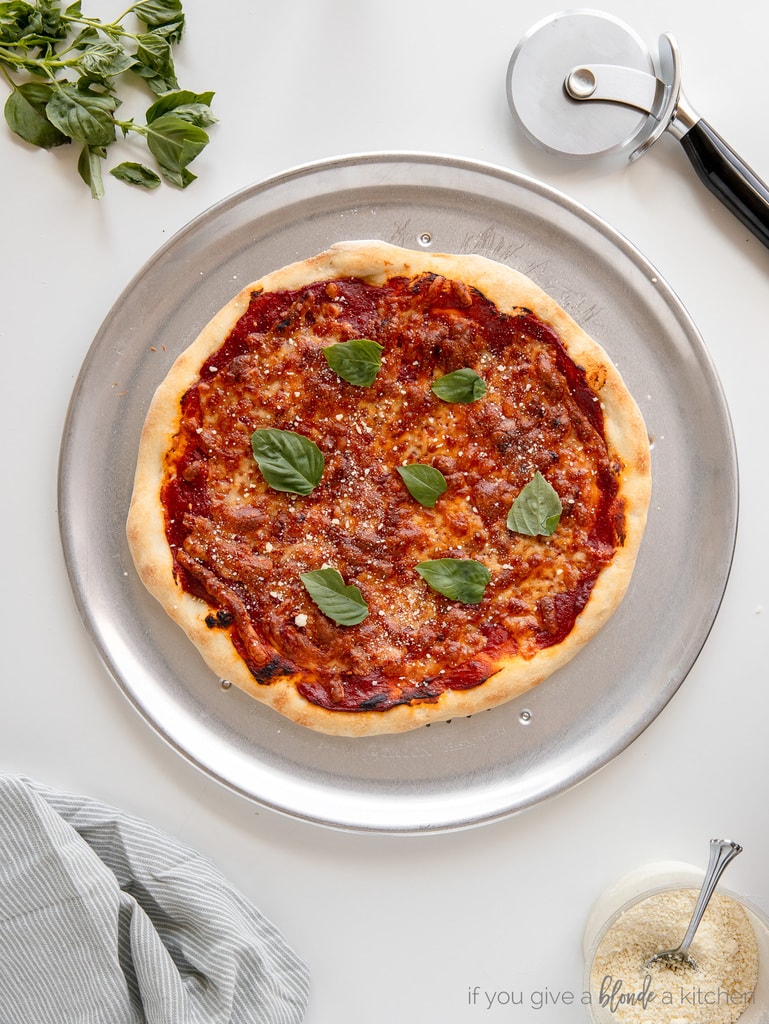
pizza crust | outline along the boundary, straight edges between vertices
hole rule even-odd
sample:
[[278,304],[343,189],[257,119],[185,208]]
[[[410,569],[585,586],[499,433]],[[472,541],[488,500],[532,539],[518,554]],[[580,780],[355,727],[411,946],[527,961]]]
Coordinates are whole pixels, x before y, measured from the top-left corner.
[[[316,256],[285,266],[246,286],[206,325],[192,345],[179,355],[152,399],[141,436],[133,492],[127,523],[128,543],[141,580],[174,621],[185,631],[213,672],[300,725],[332,735],[357,736],[404,732],[431,722],[471,715],[499,705],[533,688],[565,664],[597,633],[621,602],[628,586],[643,536],[651,490],[650,452],[647,433],[640,411],[607,353],[543,290],[529,278],[511,268],[478,255],[452,255],[407,250],[376,240],[340,242]],[[602,403],[605,435],[611,451],[621,465],[620,487],[625,506],[625,536],[611,563],[601,571],[587,604],[564,642],[540,650],[534,658],[511,657],[487,681],[467,690],[446,690],[436,701],[397,706],[385,711],[332,711],[311,703],[300,695],[290,677],[276,677],[269,685],[259,684],[231,642],[227,630],[212,630],[204,623],[211,606],[182,589],[176,580],[160,494],[164,479],[166,454],[181,423],[181,397],[198,379],[201,366],[216,351],[245,312],[253,293],[294,289],[319,281],[356,276],[376,285],[396,276],[414,277],[427,271],[474,286],[503,312],[512,314],[524,306],[557,331],[571,359],[585,370],[589,384]]]

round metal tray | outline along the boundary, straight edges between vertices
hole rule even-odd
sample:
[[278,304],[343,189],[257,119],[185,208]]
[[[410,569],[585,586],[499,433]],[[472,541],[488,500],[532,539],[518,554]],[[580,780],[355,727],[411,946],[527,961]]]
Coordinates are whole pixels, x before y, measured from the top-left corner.
[[[470,827],[519,811],[586,778],[631,742],[659,713],[689,672],[715,619],[731,565],[737,522],[737,467],[729,416],[715,371],[698,332],[669,287],[630,243],[587,210],[541,183],[495,167],[425,154],[360,155],[301,167],[230,197],[200,216],[169,241],[129,284],[95,337],[76,384],[63,437],[59,480],[61,529],[66,561],[81,615],[108,669],[138,711],[172,747],[213,778],[260,804],[301,819],[346,830],[415,833]],[[500,709],[401,735],[360,739],[333,738],[300,728],[234,689],[225,689],[138,581],[126,544],[124,530],[140,430],[153,392],[178,353],[192,342],[207,320],[242,286],[275,268],[321,251],[336,240],[378,238],[412,248],[479,253],[514,266],[552,294],[611,355],[642,408],[653,443],[654,488],[648,525],[629,593],[609,623],[574,660],[538,688]]]

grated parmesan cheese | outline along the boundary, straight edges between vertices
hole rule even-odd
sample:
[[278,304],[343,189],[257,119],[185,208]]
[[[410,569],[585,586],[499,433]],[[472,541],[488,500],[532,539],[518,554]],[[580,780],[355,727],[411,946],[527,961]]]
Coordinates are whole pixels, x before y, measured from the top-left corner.
[[686,931],[697,897],[697,889],[674,889],[655,894],[637,902],[622,913],[602,938],[595,953],[590,975],[590,992],[596,1020],[626,1024],[733,1024],[752,1003],[758,976],[758,945],[755,933],[744,908],[730,897],[717,893],[712,897],[689,951],[697,965],[696,970],[685,966],[676,968],[662,963],[647,965],[648,960],[658,952],[677,947]]

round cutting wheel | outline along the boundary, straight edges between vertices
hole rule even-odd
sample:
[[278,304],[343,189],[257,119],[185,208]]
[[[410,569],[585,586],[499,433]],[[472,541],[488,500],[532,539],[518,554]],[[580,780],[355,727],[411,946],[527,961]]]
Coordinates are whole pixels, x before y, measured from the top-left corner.
[[509,64],[507,76],[508,101],[513,115],[526,135],[541,147],[558,154],[584,157],[604,155],[632,146],[649,131],[649,113],[622,104],[584,102],[570,98],[565,89],[566,78],[575,67],[587,64],[610,64],[655,75],[654,63],[642,41],[628,26],[607,14],[585,10],[577,10],[554,14],[533,27],[516,47]]

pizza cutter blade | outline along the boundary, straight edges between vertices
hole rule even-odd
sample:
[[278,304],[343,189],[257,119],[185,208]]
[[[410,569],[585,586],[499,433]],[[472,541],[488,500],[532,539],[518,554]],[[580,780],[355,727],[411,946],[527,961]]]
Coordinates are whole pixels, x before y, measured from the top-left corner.
[[700,180],[765,246],[769,247],[769,188],[689,104],[681,87],[681,63],[677,44],[669,33],[659,37],[659,53],[655,60],[635,32],[617,18],[602,12],[582,9],[555,13],[532,27],[513,52],[507,71],[507,92],[510,109],[520,129],[531,141],[550,152],[571,157],[595,157],[627,152],[630,160],[638,159],[666,130],[679,141]]

